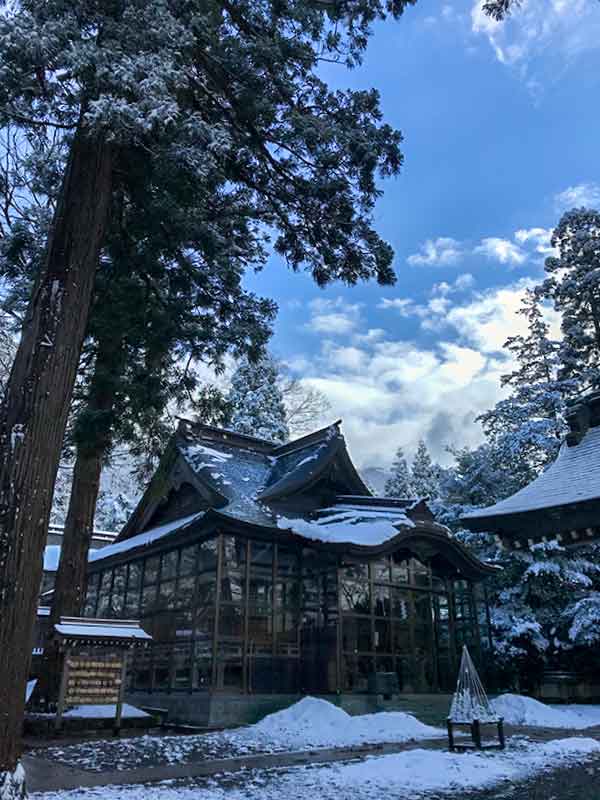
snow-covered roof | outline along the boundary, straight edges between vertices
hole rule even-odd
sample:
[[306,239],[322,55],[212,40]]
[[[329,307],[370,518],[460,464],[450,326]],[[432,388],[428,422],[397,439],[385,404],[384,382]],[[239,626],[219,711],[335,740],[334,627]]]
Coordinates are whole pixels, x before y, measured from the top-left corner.
[[57,633],[67,638],[90,639],[149,640],[153,638],[142,629],[136,620],[113,620],[91,619],[75,617],[61,617],[59,622],[54,626]]
[[574,504],[596,499],[600,499],[600,426],[589,429],[579,444],[569,446],[566,442],[562,444],[556,460],[540,475],[524,488],[507,498],[491,506],[465,514],[463,518],[466,524],[471,520],[516,514]]
[[155,541],[161,538],[181,530],[202,517],[205,512],[198,512],[151,529],[132,537],[96,550],[90,551],[88,561],[92,562],[104,559],[110,556],[130,550],[134,548],[150,544]]
[[[109,542],[114,540],[118,535],[118,531],[110,531],[94,529],[92,535],[92,540],[104,541]],[[64,536],[64,526],[55,524],[50,524],[48,530],[49,535],[60,536]]]
[[[95,562],[145,546],[187,530],[186,536],[207,535],[227,529],[260,528],[284,539],[297,536],[321,546],[329,545],[348,552],[373,548],[379,552],[387,547],[426,548],[433,556],[440,554],[452,568],[466,570],[476,580],[490,571],[450,539],[447,529],[437,524],[424,501],[374,497],[357,472],[350,458],[338,423],[283,445],[210,427],[182,421],[161,464],[160,473],[151,484],[117,542],[96,552],[89,560]],[[179,496],[182,507],[204,509],[196,513],[144,531],[144,526],[152,526],[152,518],[170,508],[168,499],[172,494],[174,506]]]
[[346,470],[349,488],[366,496],[370,494],[351,463],[337,423],[297,440],[281,445],[205,426],[183,424],[178,431],[177,447],[188,465],[209,493],[217,499],[214,507],[228,516],[246,522],[277,528],[277,514],[270,504],[309,486],[335,461]]

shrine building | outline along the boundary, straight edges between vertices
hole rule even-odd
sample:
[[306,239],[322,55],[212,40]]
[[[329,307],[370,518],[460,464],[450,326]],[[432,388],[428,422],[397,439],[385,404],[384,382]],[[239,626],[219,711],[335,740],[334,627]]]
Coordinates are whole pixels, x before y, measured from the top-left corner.
[[600,392],[595,392],[572,404],[567,411],[569,430],[554,462],[532,482],[519,491],[494,505],[476,510],[464,516],[461,521],[470,530],[494,533],[505,546],[515,549],[526,548],[541,542],[555,540],[564,546],[576,546],[600,539]]
[[426,503],[373,496],[351,461],[338,423],[283,445],[211,427],[182,421],[141,501],[115,542],[91,554],[85,617],[139,620],[153,642],[136,656],[128,677],[127,701],[136,705],[168,709],[171,719],[208,725],[251,721],[260,713],[288,704],[306,693],[334,697],[349,707],[367,710],[378,699],[448,692],[454,687],[462,644],[467,643],[478,666],[490,650],[489,620],[482,582],[495,568],[480,561],[436,522]]

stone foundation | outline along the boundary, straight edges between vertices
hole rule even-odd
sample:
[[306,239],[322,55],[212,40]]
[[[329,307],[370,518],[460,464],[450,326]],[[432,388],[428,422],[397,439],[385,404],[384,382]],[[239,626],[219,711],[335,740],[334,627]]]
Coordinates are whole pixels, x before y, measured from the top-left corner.
[[[217,692],[131,692],[126,695],[126,702],[161,716],[167,723],[193,725],[209,729],[233,727],[245,724],[253,724],[269,714],[287,707],[300,700],[303,696],[299,694],[248,694]],[[319,695],[318,696],[341,707],[353,716],[380,711],[402,711],[414,714],[419,719],[427,724],[444,725],[450,706],[451,694],[398,694],[387,700],[380,695],[359,694]]]

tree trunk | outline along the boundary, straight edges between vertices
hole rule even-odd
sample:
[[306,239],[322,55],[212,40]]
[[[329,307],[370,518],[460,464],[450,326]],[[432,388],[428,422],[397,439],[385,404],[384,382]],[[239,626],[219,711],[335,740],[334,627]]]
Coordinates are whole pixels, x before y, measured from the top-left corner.
[[93,531],[95,511],[99,490],[103,456],[104,452],[101,446],[93,453],[78,446],[68,511],[63,536],[59,565],[56,576],[50,621],[50,630],[61,616],[77,616],[81,614],[86,591],[86,583],[87,560]]
[[0,412],[0,788],[8,774],[15,772],[19,754],[26,687],[51,502],[68,412],[90,306],[95,274],[107,223],[112,181],[112,148],[102,140],[89,138],[79,130],[74,137],[48,244],[45,263],[33,291],[20,343]]

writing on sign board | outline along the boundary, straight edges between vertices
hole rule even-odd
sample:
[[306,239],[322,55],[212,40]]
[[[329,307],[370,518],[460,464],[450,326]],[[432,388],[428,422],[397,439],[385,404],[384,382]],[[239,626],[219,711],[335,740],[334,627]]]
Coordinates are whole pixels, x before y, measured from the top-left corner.
[[120,699],[123,670],[123,659],[118,655],[114,655],[105,660],[94,657],[67,657],[67,682],[64,701],[67,706],[80,705],[95,705],[116,704]]

